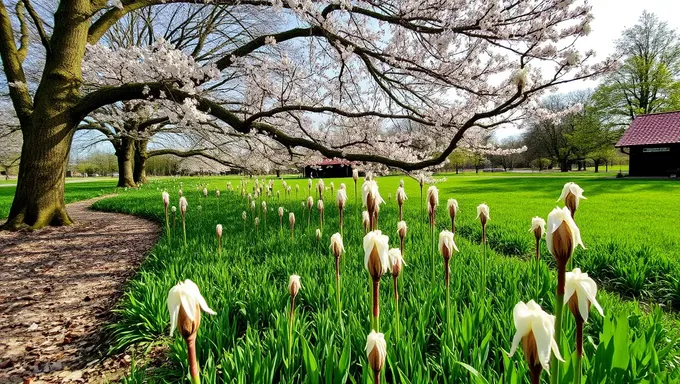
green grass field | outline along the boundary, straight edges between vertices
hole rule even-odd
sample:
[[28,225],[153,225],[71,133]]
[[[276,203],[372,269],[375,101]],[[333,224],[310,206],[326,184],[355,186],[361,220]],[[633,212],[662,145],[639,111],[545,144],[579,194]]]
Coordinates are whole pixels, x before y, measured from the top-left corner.
[[[171,236],[161,239],[127,289],[118,311],[118,320],[110,326],[112,352],[134,346],[138,353],[153,345],[167,346],[168,363],[144,365],[141,355],[126,382],[187,382],[186,348],[180,337],[168,338],[169,319],[165,302],[169,288],[187,277],[197,283],[216,316],[204,315],[197,343],[204,383],[317,382],[371,383],[364,347],[370,326],[370,300],[367,274],[363,267],[362,231],[352,180],[326,180],[326,186],[347,182],[349,199],[345,224],[345,253],[341,263],[342,322],[335,307],[334,262],[328,248],[330,236],[339,229],[334,197],[326,193],[326,223],[320,245],[313,234],[319,224],[316,208],[309,227],[300,202],[308,196],[306,179],[285,179],[293,188],[292,196],[269,197],[266,228],[259,200],[257,212],[263,221],[256,235],[247,203],[238,193],[226,193],[228,179],[238,189],[239,178],[181,179],[189,205],[187,224],[188,247],[182,245],[179,221]],[[407,195],[405,219],[410,226],[405,247],[406,267],[400,280],[400,331],[396,333],[391,278],[382,278],[380,330],[386,334],[388,359],[383,378],[387,382],[423,383],[428,382],[528,382],[527,367],[520,355],[507,358],[514,330],[511,311],[516,302],[536,299],[549,313],[554,309],[554,263],[543,243],[541,277],[536,280],[530,260],[534,239],[528,231],[533,215],[547,216],[567,179],[561,177],[453,175],[439,185],[438,231],[449,226],[445,199],[455,197],[460,203],[456,240],[459,250],[452,263],[452,303],[456,306],[451,324],[446,322],[442,258],[436,254],[433,272],[427,227],[421,219],[419,189],[415,180],[406,179]],[[586,327],[584,371],[587,383],[667,383],[680,381],[680,323],[676,312],[680,305],[680,265],[679,256],[680,183],[666,180],[633,180],[573,175],[568,180],[581,184],[588,199],[582,202],[576,216],[587,250],[577,250],[574,262],[600,284],[598,298],[605,311],[605,319],[593,312]],[[163,222],[162,190],[170,191],[172,204],[177,205],[179,182],[161,178],[139,190],[130,190],[96,204],[97,209],[127,212]],[[396,247],[396,204],[393,197],[400,177],[378,178],[381,193],[388,202],[380,211],[380,226]],[[487,290],[480,289],[481,229],[476,219],[476,206],[483,201],[490,206],[489,241],[489,270]],[[302,277],[291,359],[288,355],[287,321],[288,276],[295,273]],[[572,378],[574,321],[567,311],[561,349],[564,360],[560,383]],[[224,224],[224,249],[218,254],[214,225]],[[294,211],[297,219],[295,240],[291,240],[287,224],[288,211]],[[279,230],[277,206],[286,208],[283,231]],[[202,198],[197,184],[208,183],[209,198]],[[219,202],[214,195],[215,187],[223,191]],[[245,227],[240,214],[249,211]],[[537,296],[535,287],[538,279],[541,288]],[[274,190],[283,190],[278,179]],[[301,186],[296,198],[295,183]]]
[[[78,179],[66,181],[65,189],[65,199],[66,203],[89,199],[98,196],[114,193],[117,181],[110,178],[103,178],[101,179]],[[0,183],[0,220],[7,218],[14,197],[16,180],[9,180],[7,184],[11,183],[13,185],[3,186]]]

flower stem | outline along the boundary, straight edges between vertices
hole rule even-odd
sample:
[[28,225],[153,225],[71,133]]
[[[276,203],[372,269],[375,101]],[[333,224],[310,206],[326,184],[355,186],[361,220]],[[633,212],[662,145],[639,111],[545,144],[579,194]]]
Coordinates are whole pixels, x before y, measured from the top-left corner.
[[435,235],[434,220],[432,216],[430,218],[430,231],[431,237],[430,241],[431,249],[431,281],[434,281],[435,275],[435,255],[434,257],[435,251]]
[[294,312],[295,306],[295,297],[291,295],[291,305],[289,317],[288,336],[289,341],[288,346],[288,356],[289,360],[288,361],[289,365],[291,364],[292,360],[292,355],[293,333]]
[[340,209],[339,210],[339,219],[340,233],[342,238],[344,239],[344,230],[343,226],[344,216],[344,209],[342,208]]
[[340,287],[340,260],[337,256],[335,259],[336,265],[336,293],[337,307],[338,319],[341,324],[342,320],[341,304]]
[[576,319],[576,356],[574,380],[574,384],[581,384],[582,378],[582,370],[583,348],[583,330],[584,322],[579,315]]
[[184,240],[184,244],[185,248],[187,246],[186,233],[186,228],[185,219],[183,216],[182,220],[183,234]]
[[483,231],[482,236],[483,254],[482,263],[482,287],[483,295],[486,296],[487,282],[487,245],[486,228],[484,224],[482,227]]
[[450,299],[450,276],[449,263],[449,259],[445,259],[445,275],[446,297],[446,316],[447,330],[450,335],[451,331],[451,326],[450,322],[451,318]]
[[379,384],[380,383],[380,379],[381,375],[380,376],[380,371],[374,371],[374,382],[375,384]]
[[540,239],[536,239],[536,255],[535,260],[536,264],[535,269],[535,284],[536,294],[535,292],[537,302],[539,301],[540,293],[540,282],[541,284],[540,277]]
[[542,371],[542,365],[538,364],[530,368],[530,372],[531,384],[540,384],[540,379]]
[[372,284],[373,288],[372,292],[373,294],[373,328],[377,333],[380,329],[379,318],[379,286],[380,280],[373,280]]
[[400,327],[399,306],[398,281],[398,277],[393,277],[394,294],[395,304],[395,317],[396,335],[397,341],[399,340],[400,336]]
[[170,230],[169,219],[169,215],[167,207],[166,206],[165,212],[166,230],[168,241],[170,240]]
[[[555,317],[556,317],[555,324],[555,339],[559,349],[561,340],[563,309],[564,303],[565,283],[566,265],[564,264],[558,263],[558,280],[556,296]],[[552,354],[550,364],[550,375],[551,384],[559,384],[559,376],[560,364],[555,355]]]
[[196,336],[195,333],[184,339],[187,344],[188,352],[188,357],[190,373],[192,384],[200,384],[199,366],[196,355],[196,349],[195,340]]

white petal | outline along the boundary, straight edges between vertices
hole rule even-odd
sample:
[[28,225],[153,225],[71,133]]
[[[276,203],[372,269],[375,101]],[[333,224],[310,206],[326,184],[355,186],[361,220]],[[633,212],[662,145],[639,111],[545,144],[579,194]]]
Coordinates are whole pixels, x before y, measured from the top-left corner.
[[551,321],[547,318],[553,316],[545,314],[542,321],[535,321],[533,325],[532,329],[536,342],[536,346],[540,363],[547,372],[549,369],[549,362],[553,339],[554,326],[551,326]]
[[511,348],[508,357],[512,357],[516,351],[519,344],[524,336],[518,330],[514,335]]

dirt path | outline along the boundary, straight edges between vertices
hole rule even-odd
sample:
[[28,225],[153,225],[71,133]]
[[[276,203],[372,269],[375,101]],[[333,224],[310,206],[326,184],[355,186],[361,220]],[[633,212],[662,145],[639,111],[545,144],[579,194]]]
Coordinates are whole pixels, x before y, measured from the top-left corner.
[[[99,357],[100,329],[110,319],[112,306],[116,303],[126,280],[133,275],[141,260],[157,240],[160,230],[155,223],[129,215],[93,211],[88,208],[96,199],[69,204],[68,211],[77,224],[66,228],[49,228],[34,232],[0,233],[0,383],[15,383],[30,382],[34,383],[89,382],[98,381],[105,373],[93,364]],[[122,358],[118,363],[123,367],[127,362]],[[109,368],[116,369],[108,362]]]

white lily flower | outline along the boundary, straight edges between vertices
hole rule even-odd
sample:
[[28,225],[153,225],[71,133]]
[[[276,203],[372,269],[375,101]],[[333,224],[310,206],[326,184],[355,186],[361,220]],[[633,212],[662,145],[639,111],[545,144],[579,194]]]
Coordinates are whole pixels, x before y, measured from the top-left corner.
[[384,334],[375,332],[373,329],[367,338],[366,350],[368,361],[370,366],[374,372],[379,372],[384,365],[386,357],[386,343],[384,338]]
[[[171,324],[170,335],[172,336],[178,325],[181,309],[183,309],[188,319],[194,324],[200,316],[200,310],[212,315],[217,313],[209,308],[205,300],[200,293],[199,288],[190,280],[188,279],[179,283],[170,289],[167,299],[167,304],[170,315],[170,320]],[[192,330],[183,330],[183,336],[187,337],[186,333]]]
[[405,264],[402,253],[399,248],[393,248],[388,251],[389,263],[389,269],[392,273],[394,277],[398,277],[400,274],[402,269]]
[[443,257],[447,259],[452,257],[454,249],[457,253],[459,251],[454,241],[454,234],[448,230],[444,230],[440,232],[439,241],[439,250]]
[[400,237],[404,238],[406,235],[408,227],[405,221],[399,221],[397,224],[397,233],[398,233]]
[[388,254],[389,244],[389,240],[388,236],[382,234],[381,230],[376,230],[366,234],[363,240],[363,244],[365,255],[364,263],[366,269],[374,279],[383,275],[389,269],[389,258]]
[[438,189],[434,186],[430,186],[427,191],[428,209],[428,213],[432,214],[435,207],[439,205],[438,193]]
[[590,306],[592,303],[601,315],[604,316],[603,309],[596,300],[597,286],[595,282],[589,277],[587,273],[582,273],[579,268],[575,268],[572,272],[566,272],[565,277],[565,288],[564,303],[570,305],[573,314],[579,313],[584,322],[587,322]]
[[[364,207],[369,207],[368,203],[375,204],[376,207],[385,202],[380,195],[378,186],[376,181],[372,180],[367,180],[362,187],[362,201]],[[373,200],[369,202],[369,198]]]
[[575,212],[578,207],[580,199],[587,199],[583,194],[584,190],[577,184],[572,182],[567,182],[564,186],[561,194],[557,202],[564,200],[566,206],[570,209],[571,212]]
[[344,208],[345,204],[346,204],[347,196],[345,188],[343,188],[344,184],[341,184],[341,188],[338,190],[336,200],[337,205],[340,209]]
[[295,297],[298,293],[301,288],[301,285],[300,276],[296,275],[291,275],[289,279],[289,283],[288,288],[289,292],[292,297]]
[[477,217],[484,225],[489,219],[490,221],[489,211],[489,207],[485,204],[480,204],[477,208]]
[[567,207],[561,208],[556,208],[552,210],[548,216],[547,224],[546,239],[547,246],[550,252],[557,260],[565,263],[573,253],[574,250],[578,244],[585,249],[585,247],[582,242],[579,229],[571,216],[571,212]]
[[181,213],[183,217],[186,213],[188,205],[187,201],[185,197],[180,197],[179,202],[179,207],[180,213]]
[[520,302],[513,308],[513,317],[516,330],[510,351],[509,357],[513,356],[521,341],[523,347],[526,359],[530,366],[540,364],[544,370],[548,371],[551,352],[556,356],[559,361],[564,361],[561,355],[557,344],[554,338],[555,326],[555,317],[545,312],[535,301],[532,300],[527,303]]
[[335,257],[339,257],[344,253],[345,249],[344,250],[343,240],[340,234],[341,233],[336,233],[331,236],[331,240],[330,247]]
[[545,220],[540,217],[536,217],[532,218],[532,224],[530,229],[529,232],[533,232],[536,236],[538,238],[542,237],[546,232],[546,224]]
[[404,201],[408,199],[408,198],[403,187],[399,187],[397,190],[396,195],[396,199],[399,205],[403,204]]

